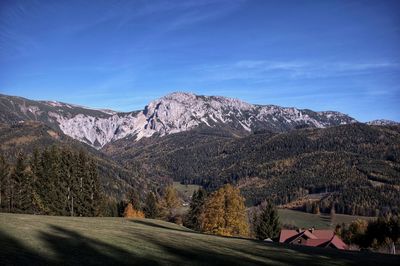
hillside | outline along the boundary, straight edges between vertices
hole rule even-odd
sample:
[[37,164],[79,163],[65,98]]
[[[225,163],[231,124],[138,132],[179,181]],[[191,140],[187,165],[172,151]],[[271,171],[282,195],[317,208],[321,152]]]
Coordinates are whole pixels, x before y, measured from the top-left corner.
[[161,221],[145,219],[133,220],[128,220],[121,218],[87,218],[8,214],[0,214],[0,260],[3,265],[50,264],[74,265],[78,264],[91,265],[188,265],[334,265],[397,265],[400,257],[381,254],[339,251],[328,249],[288,246],[246,239],[221,237],[197,233],[180,226]]
[[170,177],[177,181],[188,183],[200,184],[210,189],[218,187],[227,182],[238,184],[250,205],[261,201],[268,197],[274,200],[276,204],[284,204],[309,194],[325,193],[321,199],[321,208],[328,212],[334,202],[336,212],[372,216],[376,215],[378,210],[392,209],[399,207],[400,163],[400,126],[370,126],[363,124],[353,124],[323,129],[303,129],[293,130],[286,133],[262,133],[239,138],[224,136],[202,131],[192,131],[171,135],[160,139],[152,138],[128,145],[123,139],[105,147],[104,151],[126,166],[134,164],[141,166],[148,176],[157,176]]
[[125,193],[132,187],[140,191],[146,190],[151,185],[151,181],[143,178],[135,171],[129,171],[122,167],[107,156],[101,152],[62,133],[60,130],[54,129],[40,122],[31,121],[17,123],[14,125],[0,124],[0,153],[4,155],[9,161],[13,161],[19,152],[23,152],[26,155],[31,155],[34,149],[42,149],[53,145],[64,146],[76,151],[83,150],[87,151],[90,155],[97,163],[100,179],[104,189],[107,195],[117,199],[123,198]]

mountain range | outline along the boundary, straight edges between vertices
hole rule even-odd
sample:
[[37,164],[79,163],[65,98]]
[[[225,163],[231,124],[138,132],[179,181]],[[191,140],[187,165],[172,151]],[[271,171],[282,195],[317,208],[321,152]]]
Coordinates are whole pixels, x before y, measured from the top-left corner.
[[142,110],[122,113],[110,110],[97,110],[70,104],[53,101],[34,101],[18,97],[0,95],[0,122],[7,123],[14,123],[32,120],[40,121],[53,128],[59,129],[65,134],[98,149],[111,142],[127,137],[132,137],[137,141],[144,137],[149,137],[154,135],[163,136],[190,130],[202,126],[213,128],[218,127],[228,129],[240,135],[245,135],[252,132],[261,131],[283,132],[298,127],[312,127],[321,128],[358,122],[354,118],[341,113],[332,111],[316,112],[305,109],[289,108],[272,105],[254,105],[235,99],[216,96],[200,96],[190,93],[175,92],[151,102]]
[[329,212],[333,207],[336,212],[363,215],[377,215],[380,211],[393,210],[399,206],[400,168],[400,127],[398,123],[387,120],[377,120],[366,123],[360,123],[350,116],[334,111],[317,112],[305,109],[289,108],[272,105],[254,105],[235,99],[216,96],[201,96],[189,93],[176,92],[150,102],[142,111],[118,112],[110,110],[97,110],[70,104],[52,101],[35,101],[13,96],[0,95],[0,151],[11,159],[19,149],[29,154],[36,147],[45,147],[51,145],[66,145],[75,149],[86,149],[98,163],[104,188],[111,198],[122,199],[130,188],[145,192],[174,180],[184,183],[199,184],[211,191],[226,183],[233,183],[239,186],[249,205],[257,204],[267,198],[281,205],[290,204],[295,201],[307,202],[309,198],[317,199],[321,209]]

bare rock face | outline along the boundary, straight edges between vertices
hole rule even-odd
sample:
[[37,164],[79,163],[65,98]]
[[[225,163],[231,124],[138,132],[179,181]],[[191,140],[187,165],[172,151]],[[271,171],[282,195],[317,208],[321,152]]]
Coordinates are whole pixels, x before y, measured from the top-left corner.
[[149,103],[144,110],[125,113],[120,113],[110,110],[96,110],[74,105],[51,101],[34,101],[18,97],[0,95],[0,122],[13,122],[33,120],[41,121],[60,130],[65,134],[99,149],[108,143],[131,135],[136,140],[156,134],[161,137],[166,135],[190,130],[200,126],[213,127],[224,127],[245,132],[252,132],[258,130],[268,130],[278,132],[286,131],[300,126],[317,127],[322,128],[332,126],[357,122],[356,120],[344,114],[337,112],[316,112],[309,110],[303,110],[295,108],[288,108],[271,105],[254,105],[235,99],[217,96],[201,96],[190,93],[175,92]]

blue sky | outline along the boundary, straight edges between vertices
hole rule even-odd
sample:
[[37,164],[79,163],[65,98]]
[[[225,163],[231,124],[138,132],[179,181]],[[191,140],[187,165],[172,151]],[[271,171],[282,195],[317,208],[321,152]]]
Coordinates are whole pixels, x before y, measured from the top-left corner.
[[250,0],[202,1],[198,0],[180,1],[36,1],[0,0],[0,92],[35,99],[45,99],[56,100],[99,108],[107,108],[124,111],[142,109],[149,101],[174,91],[188,91],[200,94],[236,97],[251,103],[273,104],[318,110],[337,110],[348,114],[361,121],[384,118],[400,121],[400,1],[348,1],[316,1],[264,1]]

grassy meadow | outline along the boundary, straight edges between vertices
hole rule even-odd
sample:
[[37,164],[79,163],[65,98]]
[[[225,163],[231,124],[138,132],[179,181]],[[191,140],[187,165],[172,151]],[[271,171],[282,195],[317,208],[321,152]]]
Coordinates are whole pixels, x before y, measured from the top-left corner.
[[188,185],[182,184],[179,182],[173,182],[173,186],[181,197],[187,200],[189,200],[195,191],[196,191],[201,187],[198,185],[194,185],[190,184]]
[[[332,216],[325,214],[315,214],[299,211],[288,209],[278,209],[279,217],[282,224],[292,225],[301,228],[309,228],[314,227],[320,229],[327,229],[329,228],[334,229],[337,224],[341,224],[343,223],[348,224],[357,219],[362,219],[367,220],[374,219],[373,217],[357,216],[341,214],[336,214]],[[179,196],[185,200],[185,202],[188,202],[193,194],[194,191],[198,190],[201,187],[197,185],[185,185],[178,182],[174,182],[173,186],[177,191]],[[189,207],[187,206],[181,206],[179,209],[179,213],[184,214],[188,211]]]
[[102,218],[64,217],[14,214],[0,214],[0,265],[50,265],[54,264],[71,265],[215,265],[363,265],[399,265],[400,257],[380,254],[338,251],[331,249],[311,248],[296,246],[287,246],[248,239],[221,237],[197,233],[178,225],[156,220],[146,219]]
[[375,219],[372,217],[356,216],[340,214],[336,214],[332,216],[324,214],[314,214],[298,211],[287,209],[278,209],[279,217],[282,224],[293,225],[300,228],[309,228],[314,227],[318,229],[325,229],[329,228],[334,229],[337,224],[341,224],[343,223],[348,224],[357,219],[361,219],[368,220]]

